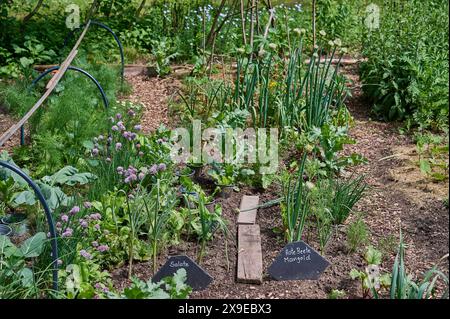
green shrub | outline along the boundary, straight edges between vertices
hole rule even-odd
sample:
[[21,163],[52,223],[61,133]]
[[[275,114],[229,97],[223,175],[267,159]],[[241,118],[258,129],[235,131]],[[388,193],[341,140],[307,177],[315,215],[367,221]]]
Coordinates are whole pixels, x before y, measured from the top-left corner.
[[368,60],[362,64],[360,69],[364,92],[373,104],[373,111],[379,117],[386,120],[408,120],[408,126],[417,125],[424,127],[435,127],[440,128],[448,126],[448,49],[448,2],[443,0],[433,1],[401,1],[385,2],[381,9],[380,29],[367,31],[363,43],[363,54]]

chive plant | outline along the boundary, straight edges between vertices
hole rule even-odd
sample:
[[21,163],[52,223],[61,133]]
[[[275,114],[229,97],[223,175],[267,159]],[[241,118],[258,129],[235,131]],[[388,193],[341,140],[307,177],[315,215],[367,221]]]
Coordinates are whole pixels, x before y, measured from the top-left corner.
[[330,208],[333,219],[334,224],[343,224],[348,217],[352,209],[357,202],[362,198],[364,194],[367,189],[367,185],[364,180],[364,176],[361,176],[353,180],[352,178],[346,181],[332,180],[334,191],[334,197]]

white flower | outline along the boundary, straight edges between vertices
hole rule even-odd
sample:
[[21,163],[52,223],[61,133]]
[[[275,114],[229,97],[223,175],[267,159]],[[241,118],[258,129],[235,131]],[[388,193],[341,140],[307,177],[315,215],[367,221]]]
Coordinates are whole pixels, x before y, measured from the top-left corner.
[[274,43],[270,43],[269,46],[270,49],[275,50],[277,49],[277,45]]
[[324,30],[320,30],[319,33],[320,35],[325,36],[326,36],[326,32]]
[[301,33],[301,29],[297,28],[296,28],[292,31],[298,35],[301,35],[302,31]]
[[344,48],[341,49],[341,52],[345,54],[346,53],[348,52],[348,49],[344,47]]
[[309,181],[308,180],[305,184],[306,187],[310,190],[314,189],[315,187],[314,183],[313,183]]
[[334,40],[334,44],[339,47],[343,44],[342,43],[340,39],[338,38]]
[[329,42],[328,40],[328,45],[331,47],[333,47],[335,43],[334,42],[330,40]]
[[237,51],[238,53],[243,54],[245,53],[245,49],[243,48],[238,48]]
[[260,57],[263,57],[266,53],[266,51],[265,50],[261,48],[258,53],[259,58]]

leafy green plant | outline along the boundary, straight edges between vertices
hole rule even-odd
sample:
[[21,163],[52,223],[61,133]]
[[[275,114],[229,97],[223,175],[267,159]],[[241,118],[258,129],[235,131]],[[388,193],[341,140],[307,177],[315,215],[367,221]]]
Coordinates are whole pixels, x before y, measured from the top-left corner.
[[419,166],[422,173],[437,181],[443,181],[447,179],[449,170],[448,159],[449,146],[448,145],[448,132],[445,137],[429,133],[427,134],[415,134],[417,152],[419,156]]
[[137,278],[133,278],[131,286],[124,289],[124,291],[120,294],[116,294],[110,293],[108,296],[109,299],[187,299],[192,290],[192,288],[185,284],[187,277],[186,271],[184,268],[180,268],[172,277],[167,277],[158,283],[154,283],[150,280],[145,282]]
[[347,237],[346,241],[349,252],[355,252],[361,247],[367,244],[369,237],[369,230],[362,217],[358,217],[356,220],[348,225],[346,231],[346,237]]
[[[360,68],[364,91],[366,95],[374,104],[373,111],[380,117],[387,120],[401,120],[408,119],[408,127],[419,125],[422,128],[442,128],[448,126],[448,63],[448,33],[447,16],[448,2],[442,1],[424,2],[415,0],[405,3],[385,2],[381,8],[380,28],[376,30],[366,30],[363,40],[363,55],[369,59],[362,63]],[[437,25],[445,27],[437,29]]]
[[39,292],[38,286],[38,278],[39,274],[35,274],[32,267],[30,267],[31,259],[39,256],[42,252],[47,239],[46,234],[41,232],[34,235],[26,240],[18,247],[12,243],[7,236],[0,235],[0,298],[28,298],[38,296]]
[[204,193],[200,193],[198,200],[198,207],[200,226],[197,230],[197,235],[200,242],[200,246],[198,254],[198,263],[201,264],[205,251],[207,242],[212,240],[215,232],[219,229],[223,232],[226,237],[228,231],[225,222],[221,216],[222,210],[221,205],[215,205],[214,210],[209,210],[205,205],[209,203]]
[[363,298],[368,298],[371,294],[374,298],[378,299],[381,289],[385,289],[389,287],[391,283],[391,278],[389,273],[381,273],[380,267],[382,260],[382,254],[371,246],[369,246],[364,256],[364,258],[367,264],[364,271],[353,269],[350,272],[350,276],[352,280],[358,279],[361,283],[363,294]]
[[333,289],[328,295],[328,299],[342,299],[344,298],[346,294],[345,291],[337,289]]

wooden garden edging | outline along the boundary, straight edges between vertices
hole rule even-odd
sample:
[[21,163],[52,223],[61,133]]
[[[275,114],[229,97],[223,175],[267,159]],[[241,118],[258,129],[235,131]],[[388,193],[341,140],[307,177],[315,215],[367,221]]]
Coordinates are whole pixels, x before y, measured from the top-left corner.
[[257,207],[259,203],[259,196],[248,196],[244,195],[241,201],[240,211],[237,224],[238,226],[238,241],[237,282],[247,283],[262,284],[262,279],[263,268],[260,230],[259,225],[255,225],[257,211]]

